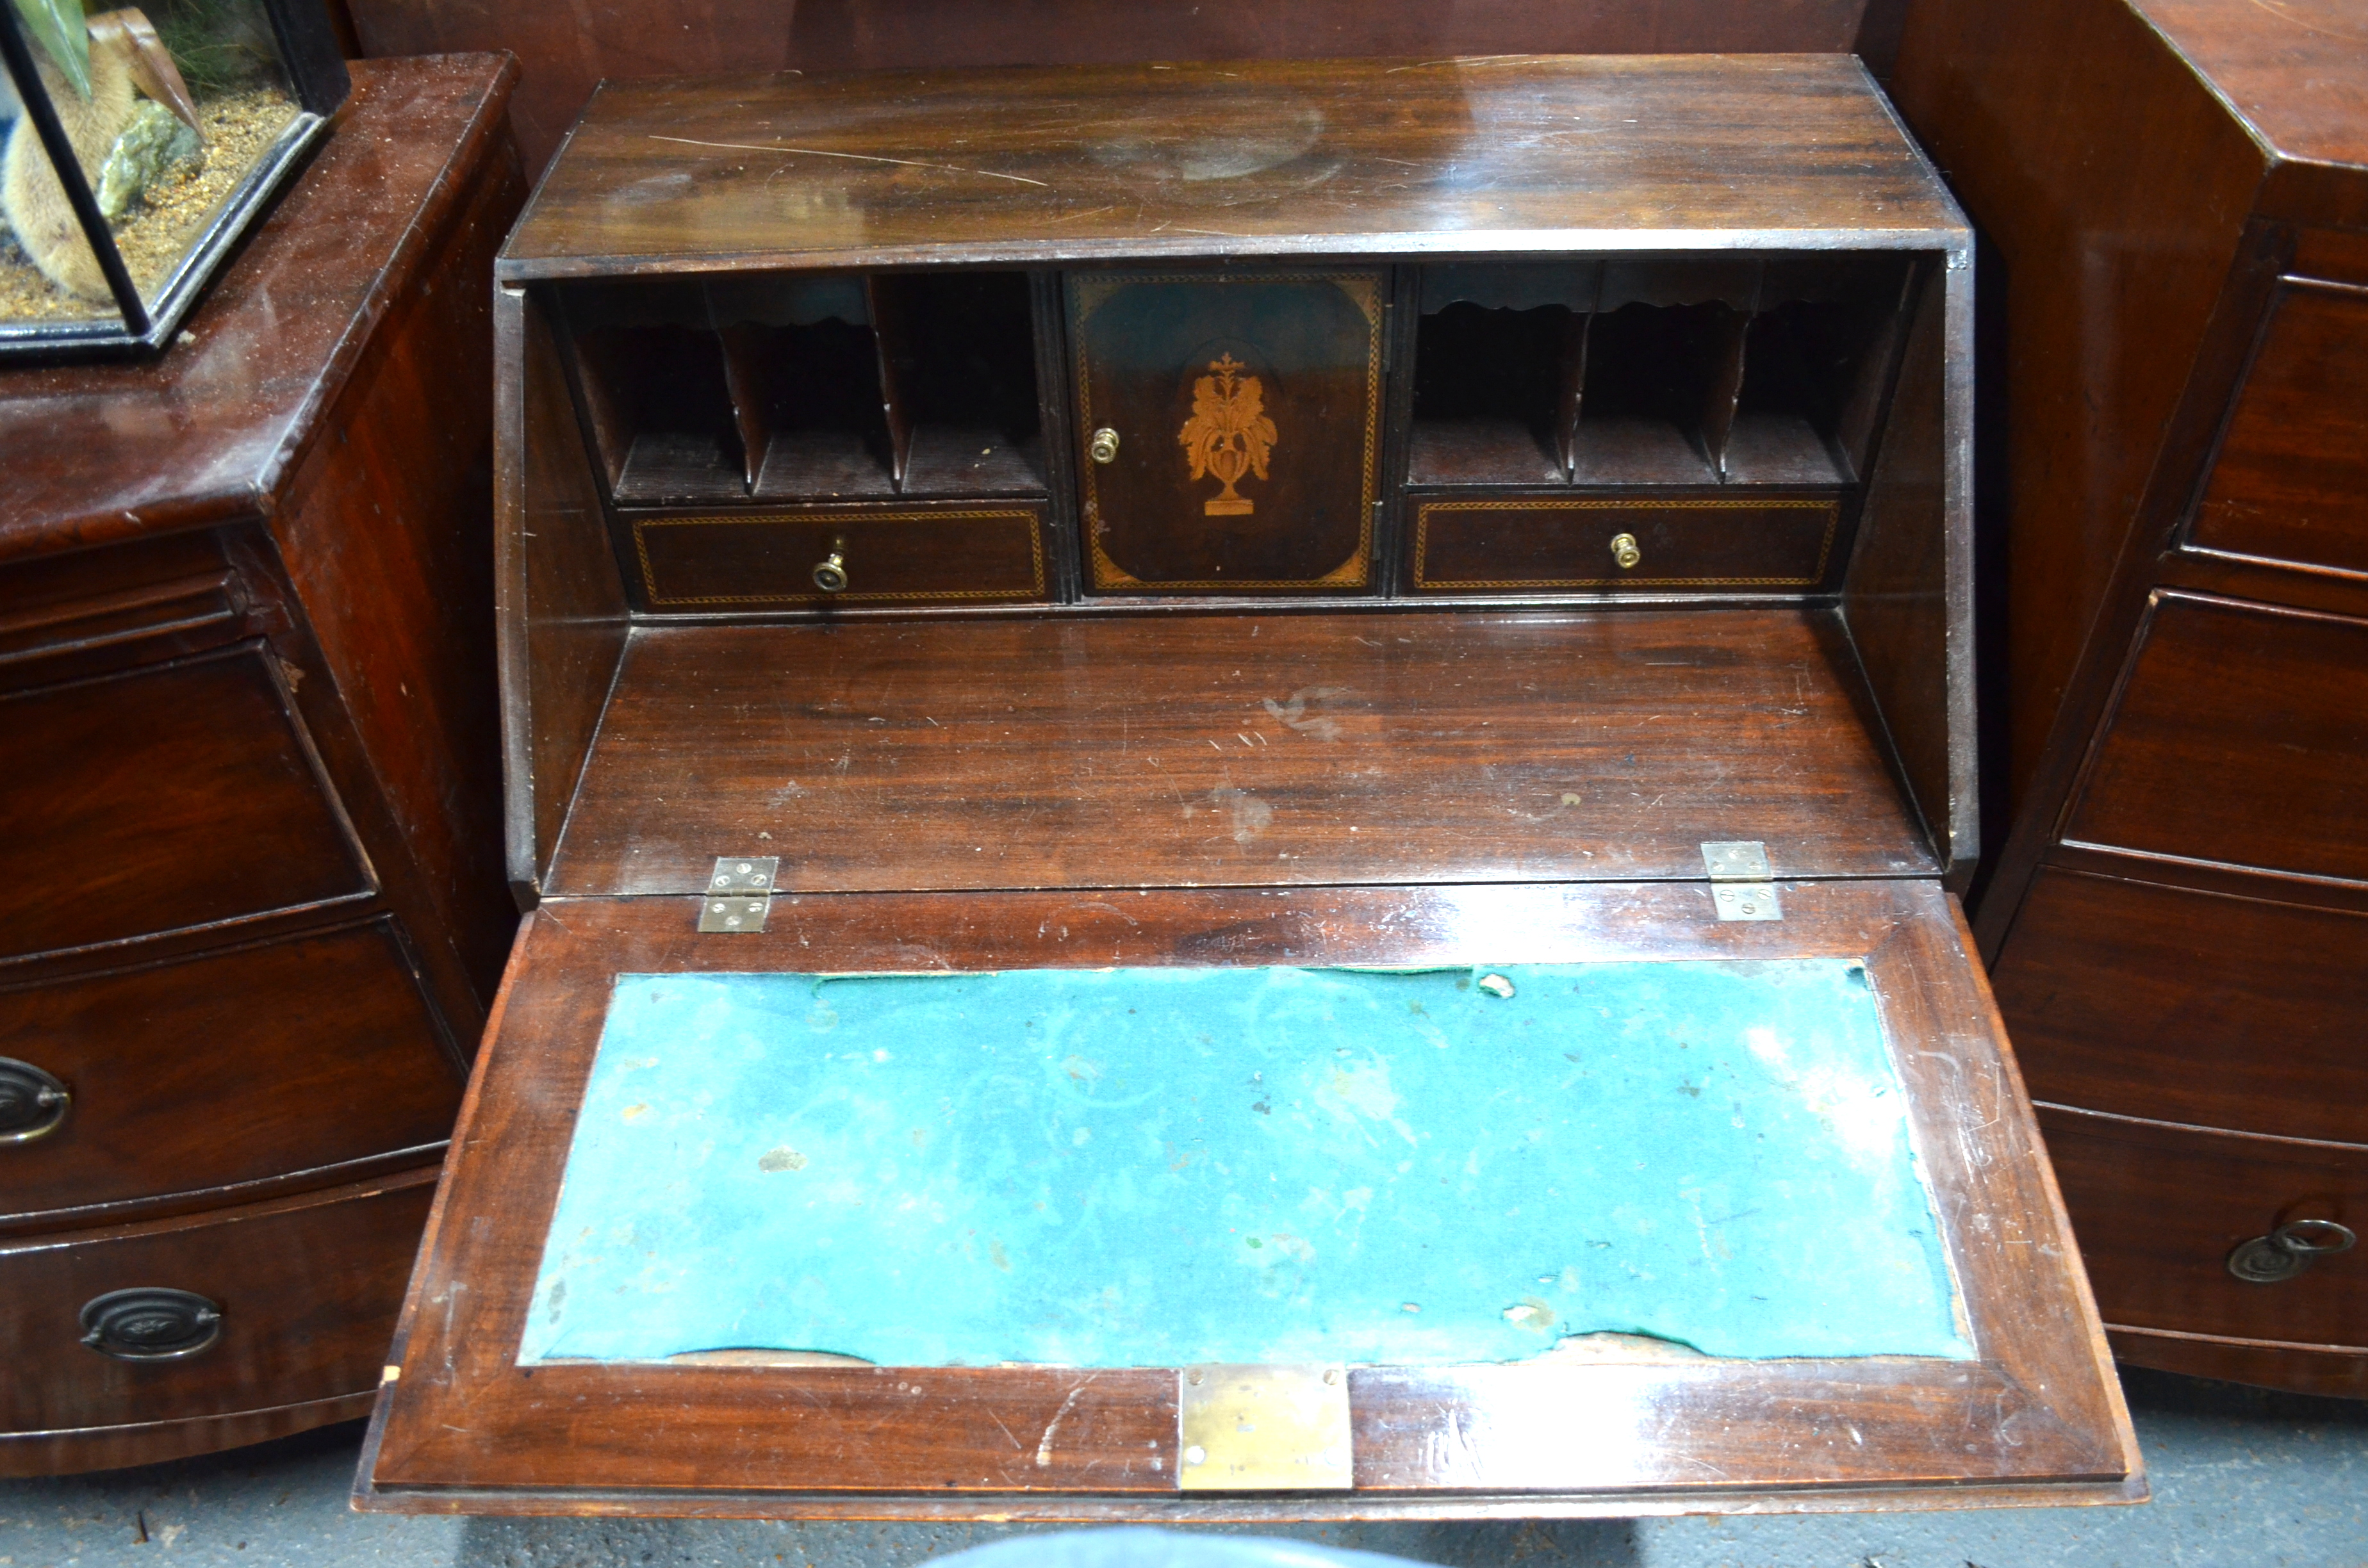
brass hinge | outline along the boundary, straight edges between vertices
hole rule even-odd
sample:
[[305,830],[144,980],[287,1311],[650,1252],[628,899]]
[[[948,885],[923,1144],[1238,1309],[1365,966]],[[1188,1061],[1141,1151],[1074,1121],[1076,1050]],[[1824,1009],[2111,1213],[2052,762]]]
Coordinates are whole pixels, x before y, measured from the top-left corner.
[[1346,1490],[1353,1485],[1348,1369],[1339,1365],[1258,1365],[1217,1364],[1185,1368],[1179,1374],[1179,1461],[1177,1472],[1179,1490],[1239,1491]]
[[768,915],[770,898],[779,864],[779,858],[747,858],[729,857],[716,858],[707,892],[703,896],[697,928],[700,933],[751,933],[763,931]]
[[1721,921],[1775,921],[1783,918],[1764,843],[1756,840],[1702,843],[1701,851],[1711,881],[1716,915]]

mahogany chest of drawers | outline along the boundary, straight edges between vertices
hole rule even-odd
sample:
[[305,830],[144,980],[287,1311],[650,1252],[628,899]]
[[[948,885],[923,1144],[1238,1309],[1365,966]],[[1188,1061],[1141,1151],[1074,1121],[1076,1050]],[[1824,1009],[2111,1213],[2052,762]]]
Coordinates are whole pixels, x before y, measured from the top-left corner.
[[2004,397],[2013,826],[1975,918],[2118,1355],[2138,1364],[2354,1398],[2368,1392],[2368,1254],[2351,1244],[2368,1220],[2368,1063],[2359,1027],[2368,991],[2368,38],[2351,6],[2120,0],[2008,8],[1940,3],[1916,9],[1897,83],[1903,104],[1998,247],[2012,290],[2000,381]]
[[[390,1364],[357,1501],[387,1510],[1203,1520],[2131,1500],[2145,1485],[2032,1122],[1952,893],[1972,864],[1968,232],[1861,69],[1846,56],[1544,58],[795,76],[604,88],[544,179],[499,268],[499,565],[510,877],[533,910],[505,983]],[[1520,1104],[1543,1118],[1509,1158],[1589,1158],[1667,1113],[1699,1119],[1594,1177],[1541,1176],[1529,1196],[1468,1199]],[[1401,1259],[1415,1225],[1502,1253],[1461,1338],[1441,1319],[1453,1279]],[[1692,1063],[1759,1076],[1817,1153],[1782,1161]],[[1882,1156],[1891,1176],[1782,1246],[1750,1239],[1829,1175]],[[1774,1022],[1669,1023],[1721,986],[1756,996],[1819,975],[1828,1001]],[[1816,1298],[1784,1325],[1728,1268],[1779,1271]],[[1308,1328],[1291,1355],[1209,1350],[1259,1339],[1263,1302]],[[1584,1085],[1615,1049],[1660,1088],[1591,1099]],[[1931,1307],[1919,1336],[1851,1336],[1907,1300]],[[1352,1312],[1311,1282],[1384,1258]],[[1444,1067],[1449,1014],[1498,1041]],[[1644,988],[1578,1016],[1553,1008],[1597,982]],[[1844,1290],[1819,1274],[1880,1256],[1898,1268]],[[1614,1278],[1675,1312],[1607,1307]],[[1670,1326],[1715,1303],[1733,1334]],[[1476,1142],[1434,1171],[1450,1123]]]
[[514,68],[488,55],[356,65],[353,107],[165,354],[150,361],[0,373],[0,1474],[38,1473],[149,1462],[351,1418],[366,1410],[477,1033],[515,921],[500,878],[486,517],[490,493],[489,323],[480,285],[524,193],[504,115]]

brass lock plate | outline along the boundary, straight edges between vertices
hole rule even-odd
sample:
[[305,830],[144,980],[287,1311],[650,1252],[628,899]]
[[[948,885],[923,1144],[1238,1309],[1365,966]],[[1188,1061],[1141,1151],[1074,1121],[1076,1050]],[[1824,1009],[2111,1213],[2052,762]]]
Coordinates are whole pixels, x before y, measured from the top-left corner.
[[1287,1491],[1345,1490],[1353,1486],[1348,1372],[1343,1365],[1212,1365],[1187,1368],[1179,1374],[1179,1491]]

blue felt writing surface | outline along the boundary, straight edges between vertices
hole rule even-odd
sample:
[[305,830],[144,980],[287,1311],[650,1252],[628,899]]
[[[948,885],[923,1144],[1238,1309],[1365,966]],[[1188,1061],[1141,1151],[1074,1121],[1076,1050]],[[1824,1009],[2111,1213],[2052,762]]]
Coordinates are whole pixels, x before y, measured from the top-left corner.
[[1272,1361],[1430,1364],[1520,1359],[1590,1331],[1647,1334],[1727,1357],[1971,1356],[1909,1136],[1904,1096],[1860,965],[1808,959],[1778,962],[1621,962],[1399,972],[1272,967],[856,976],[620,975],[577,1121],[519,1358],[627,1359],[738,1346],[830,1352],[892,1365],[1042,1363],[1097,1367]]

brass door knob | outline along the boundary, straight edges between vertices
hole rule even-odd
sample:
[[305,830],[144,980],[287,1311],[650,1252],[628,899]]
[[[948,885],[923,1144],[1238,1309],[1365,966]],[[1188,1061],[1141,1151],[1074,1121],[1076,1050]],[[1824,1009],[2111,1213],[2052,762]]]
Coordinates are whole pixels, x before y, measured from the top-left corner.
[[1089,447],[1089,455],[1094,463],[1107,465],[1115,460],[1121,440],[1118,432],[1109,427],[1101,427],[1092,433]]
[[835,594],[845,590],[849,585],[845,558],[846,541],[842,535],[832,540],[830,552],[826,559],[813,567],[811,575],[815,587],[825,594]]
[[1642,556],[1638,542],[1633,534],[1622,532],[1611,540],[1611,551],[1617,566],[1623,571],[1632,569],[1641,562]]

